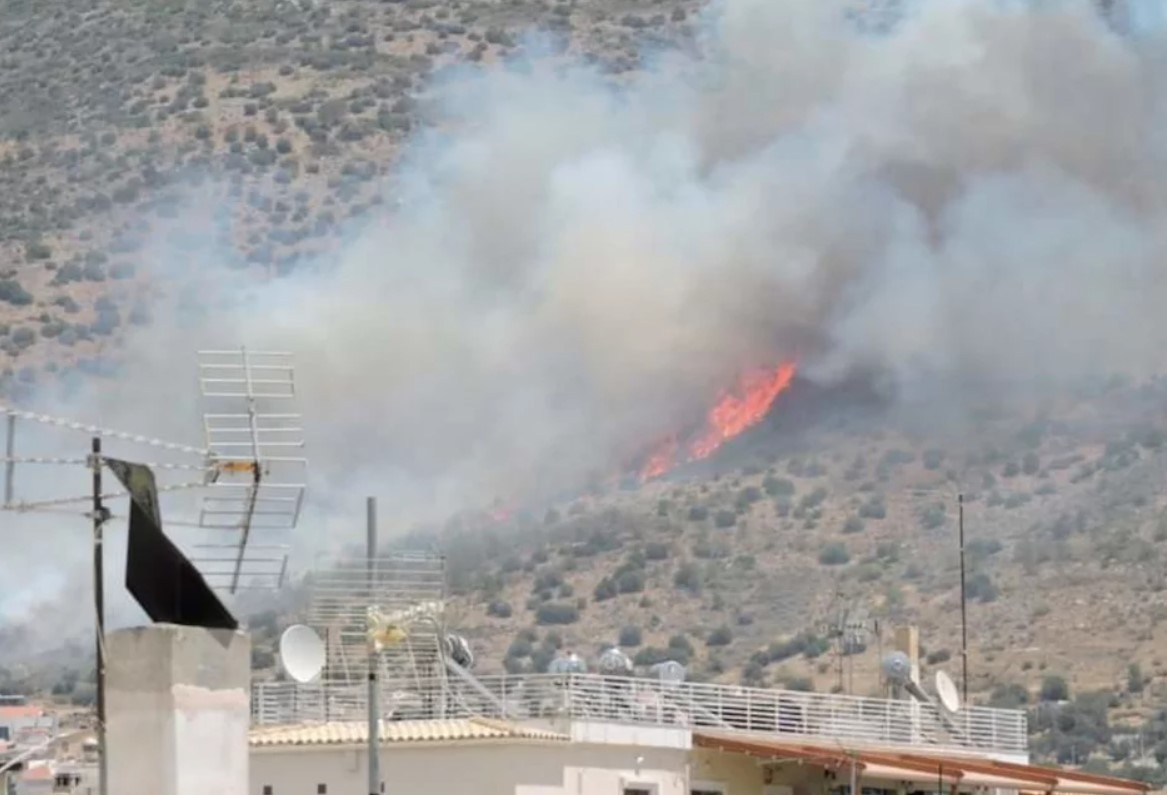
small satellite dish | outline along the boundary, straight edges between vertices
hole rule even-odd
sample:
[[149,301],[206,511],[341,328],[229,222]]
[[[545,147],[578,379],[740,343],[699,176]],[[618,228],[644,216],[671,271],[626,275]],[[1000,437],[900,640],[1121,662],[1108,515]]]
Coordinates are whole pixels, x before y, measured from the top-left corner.
[[463,669],[468,670],[474,667],[475,662],[475,658],[468,642],[463,636],[450,633],[445,636],[445,654]]
[[582,674],[587,672],[586,663],[578,655],[573,652],[569,652],[565,656],[561,656],[552,660],[548,668],[549,673],[561,675],[568,674]]
[[282,666],[289,676],[297,682],[306,683],[313,681],[320,673],[324,666],[326,659],[325,646],[319,636],[308,626],[299,624],[288,627],[281,636],[279,647],[279,653]]
[[630,675],[634,669],[633,661],[618,648],[613,647],[604,651],[599,658],[598,667],[601,673],[607,675]]
[[959,711],[961,706],[959,693],[954,683],[949,675],[942,670],[938,670],[935,675],[935,687],[937,694],[939,700],[944,709],[951,713],[955,713]]
[[900,685],[906,685],[911,679],[911,663],[907,654],[897,650],[886,654],[881,662],[881,668],[885,678],[891,682]]
[[687,673],[685,666],[678,662],[673,660],[668,660],[651,666],[650,671],[657,676],[662,683],[673,685],[678,684],[684,681]]

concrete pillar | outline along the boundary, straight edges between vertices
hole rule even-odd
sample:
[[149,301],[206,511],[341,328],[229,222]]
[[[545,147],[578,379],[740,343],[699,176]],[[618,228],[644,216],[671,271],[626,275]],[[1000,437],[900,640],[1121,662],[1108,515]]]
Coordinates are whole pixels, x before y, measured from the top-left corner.
[[115,631],[106,635],[106,701],[109,792],[113,795],[248,795],[248,732],[250,721],[250,640],[244,632],[161,624]]

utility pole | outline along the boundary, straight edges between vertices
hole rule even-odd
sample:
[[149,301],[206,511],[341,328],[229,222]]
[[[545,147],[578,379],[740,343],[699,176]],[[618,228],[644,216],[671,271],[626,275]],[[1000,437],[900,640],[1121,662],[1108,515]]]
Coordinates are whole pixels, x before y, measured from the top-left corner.
[[[368,644],[368,795],[380,795],[379,746],[379,723],[380,713],[379,704],[378,655],[375,643],[370,633]],[[376,558],[377,550],[376,499],[370,496],[367,500],[367,569],[370,604],[376,591]]]
[[961,623],[962,687],[962,702],[968,704],[968,649],[967,626],[967,608],[964,523],[964,506],[963,493],[959,493],[958,498],[958,534],[959,546]]
[[105,676],[104,629],[104,550],[103,527],[108,518],[108,514],[103,504],[102,493],[102,442],[100,436],[94,436],[91,443],[92,491],[93,559],[95,618],[96,629],[95,646],[95,672],[98,752],[99,756],[99,795],[108,795],[108,757],[106,743]]

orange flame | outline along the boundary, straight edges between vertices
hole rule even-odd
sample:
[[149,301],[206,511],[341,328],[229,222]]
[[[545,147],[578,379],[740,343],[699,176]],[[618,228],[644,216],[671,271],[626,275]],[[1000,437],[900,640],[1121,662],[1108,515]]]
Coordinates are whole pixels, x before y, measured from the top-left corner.
[[[788,388],[796,372],[796,365],[792,362],[783,362],[775,370],[761,369],[744,374],[739,381],[738,394],[724,393],[707,414],[704,429],[686,446],[687,460],[692,461],[707,458],[725,442],[751,427],[765,417],[778,395]],[[641,470],[641,481],[661,476],[675,466],[680,446],[674,435],[654,448]]]
[[679,446],[676,436],[672,435],[658,446],[649,456],[641,471],[641,480],[648,480],[664,474],[673,467]]

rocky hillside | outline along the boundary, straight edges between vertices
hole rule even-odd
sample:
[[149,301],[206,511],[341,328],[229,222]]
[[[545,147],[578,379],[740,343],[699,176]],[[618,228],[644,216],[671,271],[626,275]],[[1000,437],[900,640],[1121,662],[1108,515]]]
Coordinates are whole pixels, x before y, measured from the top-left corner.
[[[200,275],[193,266],[209,253],[262,279],[292,272],[306,259],[335,245],[341,222],[361,216],[383,201],[383,181],[403,140],[418,123],[418,100],[431,80],[455,64],[494,61],[518,53],[522,38],[530,31],[552,31],[567,50],[605,66],[614,77],[637,66],[641,45],[685,41],[695,3],[651,0],[601,2],[381,0],[254,0],[210,3],[158,0],[137,4],[59,0],[50,14],[38,3],[9,2],[0,13],[0,270],[0,396],[76,370],[83,374],[101,370],[101,355],[127,324],[147,325],[160,306],[155,277],[165,267],[171,293]],[[177,210],[192,194],[217,211],[192,233],[191,219]],[[166,243],[167,262],[156,261],[158,241]]]

